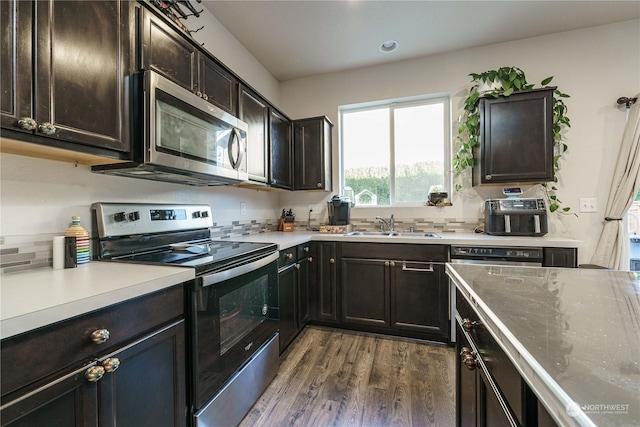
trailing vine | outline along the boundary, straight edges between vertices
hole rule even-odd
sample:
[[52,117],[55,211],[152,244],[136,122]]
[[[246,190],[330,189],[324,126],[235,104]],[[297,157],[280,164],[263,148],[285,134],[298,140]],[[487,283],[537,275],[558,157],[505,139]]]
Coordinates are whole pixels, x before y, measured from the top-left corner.
[[[479,144],[480,132],[480,124],[479,101],[480,97],[490,97],[509,96],[515,92],[533,89],[534,85],[527,82],[525,74],[519,67],[502,67],[496,70],[491,70],[480,73],[472,73],[468,75],[472,78],[473,85],[464,101],[463,111],[459,119],[458,133],[456,140],[458,148],[453,157],[453,170],[458,175],[475,165],[475,161],[473,157],[473,148]],[[571,207],[562,207],[562,202],[557,196],[557,173],[560,169],[560,161],[568,147],[563,138],[563,130],[570,127],[570,120],[566,114],[567,108],[563,99],[570,97],[555,88],[553,95],[553,122],[554,156],[553,160],[554,174],[554,182],[539,184],[542,186],[549,203],[549,212],[569,213]],[[544,79],[540,84],[542,87],[546,86],[552,81],[553,76]],[[480,91],[480,84],[493,85],[490,89]],[[462,188],[462,184],[456,184],[455,190],[459,192]]]

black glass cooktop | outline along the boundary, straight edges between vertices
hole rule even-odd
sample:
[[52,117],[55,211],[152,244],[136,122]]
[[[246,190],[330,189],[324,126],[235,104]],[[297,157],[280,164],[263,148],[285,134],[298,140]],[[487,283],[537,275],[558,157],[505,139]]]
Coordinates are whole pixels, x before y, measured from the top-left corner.
[[277,245],[268,243],[259,243],[224,241],[211,240],[211,241],[172,244],[165,248],[150,252],[129,255],[117,258],[117,261],[140,263],[148,264],[173,265],[185,267],[193,267],[197,269],[197,274],[218,271],[243,262],[247,260],[252,260],[266,256],[277,251]]

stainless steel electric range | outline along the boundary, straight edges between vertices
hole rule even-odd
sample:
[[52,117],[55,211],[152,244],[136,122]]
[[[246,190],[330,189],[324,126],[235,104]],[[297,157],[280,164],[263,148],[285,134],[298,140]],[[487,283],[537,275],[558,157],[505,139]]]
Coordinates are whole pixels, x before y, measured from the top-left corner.
[[112,261],[191,267],[195,269],[196,279],[189,284],[186,309],[188,346],[189,397],[193,426],[234,425],[239,422],[275,376],[279,367],[277,244],[237,242],[211,239],[212,215],[210,205],[139,204],[119,203],[94,203],[91,207],[94,258]]

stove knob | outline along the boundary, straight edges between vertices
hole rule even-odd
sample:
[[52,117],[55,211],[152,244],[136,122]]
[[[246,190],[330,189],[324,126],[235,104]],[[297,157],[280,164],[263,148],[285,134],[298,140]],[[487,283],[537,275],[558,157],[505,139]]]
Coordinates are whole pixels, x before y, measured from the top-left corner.
[[195,218],[199,218],[201,217],[201,213],[198,211],[196,211],[192,213],[192,217]]
[[209,215],[208,211],[202,211],[201,213],[201,217],[204,218],[210,217],[209,216]]
[[136,221],[140,219],[140,213],[137,211],[127,214],[130,221]]
[[126,216],[124,212],[118,212],[113,215],[115,222],[122,222],[126,220]]

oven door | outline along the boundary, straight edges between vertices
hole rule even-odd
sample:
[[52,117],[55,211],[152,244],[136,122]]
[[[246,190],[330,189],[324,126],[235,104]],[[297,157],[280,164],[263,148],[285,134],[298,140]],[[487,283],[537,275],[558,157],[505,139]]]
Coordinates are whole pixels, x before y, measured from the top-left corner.
[[194,409],[198,410],[244,365],[259,348],[277,333],[278,325],[277,259],[279,254],[276,252],[270,255],[237,267],[197,278],[192,291],[190,306],[190,320],[192,327],[192,366],[193,370],[192,385]]

